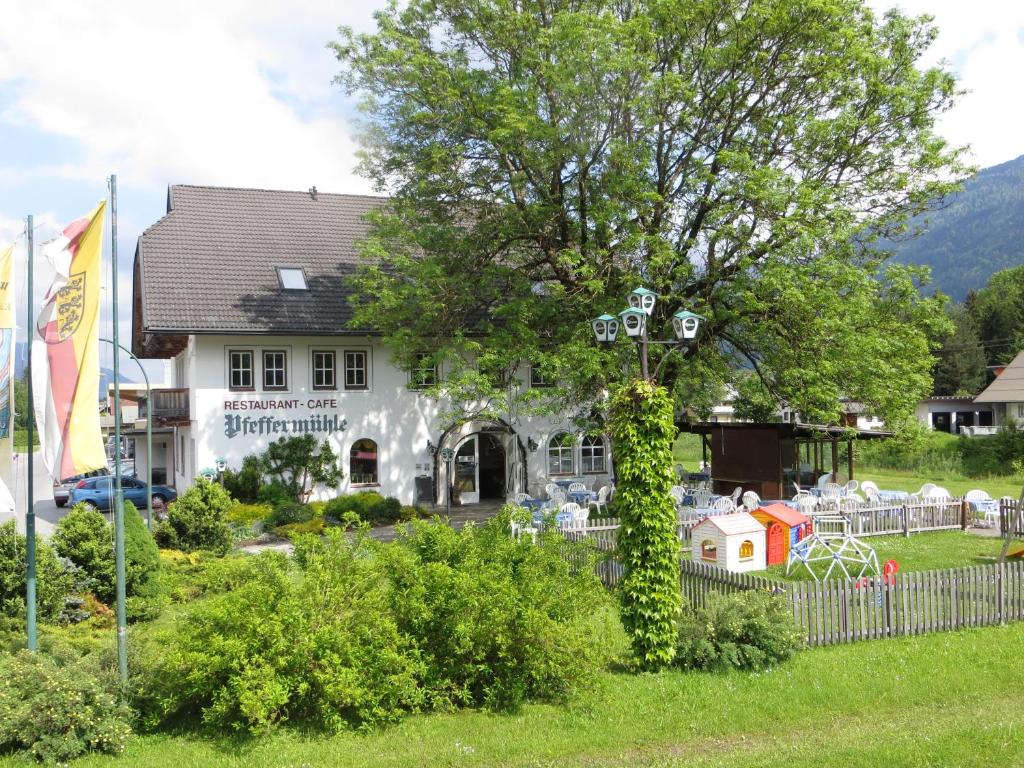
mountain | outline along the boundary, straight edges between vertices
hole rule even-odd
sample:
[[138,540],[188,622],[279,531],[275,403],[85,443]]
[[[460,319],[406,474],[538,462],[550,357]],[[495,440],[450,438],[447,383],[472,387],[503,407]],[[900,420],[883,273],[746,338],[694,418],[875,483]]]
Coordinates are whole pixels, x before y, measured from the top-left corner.
[[929,265],[932,269],[933,285],[958,301],[962,301],[969,290],[982,288],[994,272],[1024,263],[1024,155],[1014,160],[982,170],[965,184],[963,191],[948,201],[948,205],[913,222],[924,228],[924,233],[916,238],[892,245],[896,253],[894,260],[903,263]]

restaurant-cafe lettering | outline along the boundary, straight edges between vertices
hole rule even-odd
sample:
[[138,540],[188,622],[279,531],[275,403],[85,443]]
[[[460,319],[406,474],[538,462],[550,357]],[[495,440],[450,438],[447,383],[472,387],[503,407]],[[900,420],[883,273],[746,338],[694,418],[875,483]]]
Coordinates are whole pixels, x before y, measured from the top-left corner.
[[[281,418],[275,415],[251,416],[226,413],[224,417],[224,434],[229,440],[241,436],[280,436],[310,434],[323,434],[327,435],[346,431],[347,419],[337,415],[318,414],[289,418]],[[323,408],[337,408],[336,398],[311,398],[305,401],[298,399],[230,400],[224,401],[225,410],[251,411],[288,409],[305,407],[310,409]]]

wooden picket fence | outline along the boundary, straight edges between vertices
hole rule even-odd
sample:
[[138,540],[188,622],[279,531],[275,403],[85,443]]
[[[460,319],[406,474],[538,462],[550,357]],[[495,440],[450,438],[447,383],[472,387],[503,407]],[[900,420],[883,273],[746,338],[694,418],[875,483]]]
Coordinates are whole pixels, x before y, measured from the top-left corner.
[[[766,589],[785,598],[809,645],[823,646],[869,639],[914,635],[972,627],[995,625],[1024,619],[1024,561],[1017,560],[974,567],[903,573],[852,580],[831,580],[823,583],[774,580],[751,574],[734,574],[709,563],[684,559],[680,563],[680,588],[685,601],[702,607],[710,593],[732,593],[752,589]],[[598,521],[584,533],[578,531],[568,536],[576,540],[587,539],[603,554],[597,565],[598,575],[607,586],[614,587],[622,577],[623,567],[614,559],[616,521]],[[1008,503],[1003,519],[1016,520],[1012,506]],[[939,517],[929,522],[946,526]]]
[[924,499],[890,504],[867,505],[843,513],[849,522],[849,532],[856,536],[861,537],[902,534],[908,536],[913,533],[929,531],[964,529],[970,524],[969,506],[960,499]]
[[1020,538],[1024,537],[1024,519],[1018,514],[1018,500],[1011,497],[1002,497],[999,502],[1000,522],[1000,532],[1002,536],[1006,535],[1008,529],[1012,528],[1014,537]]

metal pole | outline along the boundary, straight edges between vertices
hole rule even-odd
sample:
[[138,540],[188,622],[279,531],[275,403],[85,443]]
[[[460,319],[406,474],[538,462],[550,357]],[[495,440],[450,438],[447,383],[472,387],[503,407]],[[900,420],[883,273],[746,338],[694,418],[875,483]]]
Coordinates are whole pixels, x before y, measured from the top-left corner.
[[117,650],[119,675],[122,682],[127,682],[127,645],[125,565],[124,516],[120,449],[121,439],[121,419],[119,357],[119,326],[117,295],[117,236],[116,175],[110,176],[111,217],[111,287],[113,326],[113,344],[115,348],[113,359],[115,444],[118,450],[115,459],[115,498],[114,509],[116,588]]
[[[144,367],[141,362],[131,351],[120,344],[116,344],[114,352],[116,356],[119,350],[129,355],[137,364],[144,378],[147,396],[147,422],[146,426],[147,460],[147,527],[152,531],[152,415],[153,409],[151,385]],[[115,345],[113,339],[101,338],[98,340]],[[115,406],[120,410],[120,402]]]
[[34,652],[37,648],[36,605],[36,561],[35,538],[34,489],[33,477],[34,469],[34,431],[35,421],[33,399],[31,349],[34,334],[33,301],[33,271],[34,249],[33,215],[27,215],[27,310],[26,335],[29,349],[26,372],[28,381],[27,420],[27,483],[26,536],[26,604],[27,640],[28,649]]

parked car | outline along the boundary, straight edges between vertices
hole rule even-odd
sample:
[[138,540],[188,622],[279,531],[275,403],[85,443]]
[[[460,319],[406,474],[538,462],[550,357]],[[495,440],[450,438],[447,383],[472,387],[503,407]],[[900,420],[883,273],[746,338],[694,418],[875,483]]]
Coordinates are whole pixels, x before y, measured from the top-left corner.
[[53,496],[56,506],[61,507],[65,506],[68,501],[70,495],[70,491],[81,481],[90,478],[108,475],[110,473],[106,467],[95,470],[70,477],[54,482],[53,491]]
[[[108,476],[83,479],[71,489],[69,501],[72,505],[82,503],[91,508],[107,511],[111,509],[113,494],[113,478]],[[147,488],[145,483],[135,478],[122,477],[123,498],[127,501],[131,501],[138,509],[146,508]],[[152,489],[153,504],[166,504],[175,499],[177,494],[174,488],[155,484]]]

